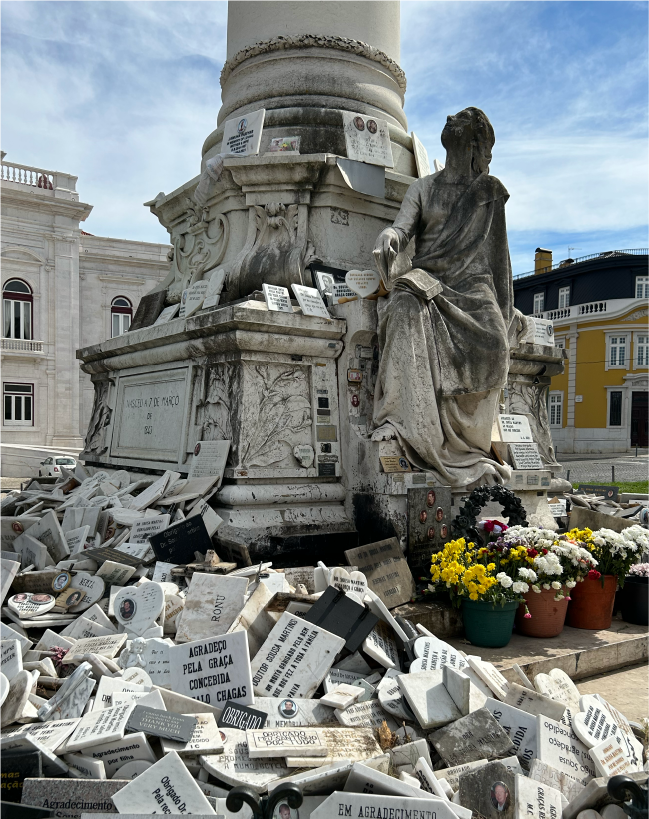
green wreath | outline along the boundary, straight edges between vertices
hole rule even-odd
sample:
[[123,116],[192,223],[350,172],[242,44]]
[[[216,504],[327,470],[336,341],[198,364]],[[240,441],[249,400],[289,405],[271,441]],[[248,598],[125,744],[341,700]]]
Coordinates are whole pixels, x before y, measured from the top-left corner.
[[469,496],[461,498],[464,504],[460,509],[459,513],[451,523],[451,528],[454,539],[463,538],[476,542],[480,542],[481,536],[477,526],[477,517],[484,506],[491,500],[501,503],[503,513],[509,520],[508,526],[528,526],[525,509],[520,499],[512,490],[500,485],[478,487],[471,492]]

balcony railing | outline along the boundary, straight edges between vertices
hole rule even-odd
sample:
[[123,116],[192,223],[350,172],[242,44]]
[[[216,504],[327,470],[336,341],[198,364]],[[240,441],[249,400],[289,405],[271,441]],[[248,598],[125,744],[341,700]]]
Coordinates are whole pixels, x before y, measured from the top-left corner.
[[[628,255],[649,255],[649,248],[638,248],[632,249],[616,250],[593,254],[588,255],[571,260],[564,260],[553,265],[543,268],[542,273],[550,272],[559,269],[566,269],[574,265],[588,260],[597,259],[603,259]],[[512,278],[516,280],[537,275],[536,270],[514,275]]]
[[572,318],[576,318],[591,315],[610,313],[619,315],[620,311],[631,309],[635,306],[644,307],[647,305],[647,300],[638,298],[629,298],[625,299],[617,299],[601,300],[573,305],[563,308],[532,313],[532,317],[554,321]]
[[12,351],[21,352],[30,352],[43,353],[44,341],[7,338],[1,338],[1,350],[4,352]]
[[62,172],[50,171],[34,167],[1,161],[1,181],[9,182],[36,189],[53,190],[63,190],[76,194],[76,187],[77,177]]

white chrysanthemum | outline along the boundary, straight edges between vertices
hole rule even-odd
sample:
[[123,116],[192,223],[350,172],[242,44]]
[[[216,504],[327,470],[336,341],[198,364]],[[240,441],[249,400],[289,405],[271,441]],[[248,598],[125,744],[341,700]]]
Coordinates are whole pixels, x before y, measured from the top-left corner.
[[551,583],[551,587],[556,590],[562,589],[561,588],[561,583],[558,582],[558,581],[554,581]]
[[514,593],[521,594],[526,593],[529,589],[528,584],[523,582],[518,581],[513,583],[512,590],[513,588]]
[[565,584],[570,590],[576,586],[576,581],[572,580],[568,580]]
[[541,593],[541,588],[537,585],[532,585],[532,590],[536,593]]
[[520,568],[518,573],[521,578],[528,580],[533,582],[537,580],[537,575],[532,569],[526,568]]
[[551,587],[550,584],[544,583],[543,585],[543,589],[548,590],[550,590]]
[[510,588],[513,584],[513,580],[507,575],[503,573],[501,573],[505,575],[503,577],[499,579],[500,585],[504,588]]

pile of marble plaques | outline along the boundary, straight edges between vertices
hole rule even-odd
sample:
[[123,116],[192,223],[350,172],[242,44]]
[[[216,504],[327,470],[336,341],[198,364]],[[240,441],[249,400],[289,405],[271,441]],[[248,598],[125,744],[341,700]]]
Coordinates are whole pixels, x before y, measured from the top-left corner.
[[229,790],[243,784],[262,796],[293,782],[305,797],[299,809],[279,800],[277,819],[341,816],[406,816],[471,819],[471,810],[488,817],[572,817],[603,802],[607,777],[622,772],[646,783],[647,775],[638,729],[600,696],[581,696],[570,678],[557,668],[530,681],[518,668],[518,683],[509,682],[494,665],[445,643],[420,625],[395,616],[394,583],[384,583],[386,573],[394,574],[405,591],[412,581],[391,540],[369,545],[346,556],[365,568],[316,566],[280,569],[270,564],[240,568],[217,557],[211,540],[221,520],[208,502],[218,487],[217,476],[183,479],[176,473],[133,482],[127,472],[85,474],[80,467],[53,486],[32,486],[3,500],[1,669],[3,800],[54,809],[59,816],[166,813],[235,816],[225,805]]

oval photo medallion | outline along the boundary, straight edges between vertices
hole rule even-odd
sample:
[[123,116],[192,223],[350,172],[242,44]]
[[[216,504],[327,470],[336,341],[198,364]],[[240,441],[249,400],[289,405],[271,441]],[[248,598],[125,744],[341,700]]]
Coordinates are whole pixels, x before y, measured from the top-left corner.
[[436,493],[432,489],[428,491],[427,496],[427,505],[428,507],[432,507],[435,503],[436,499]]
[[442,520],[444,515],[444,511],[442,507],[438,507],[435,516],[437,521],[441,521]]
[[435,537],[435,529],[432,525],[428,530],[427,532],[427,536],[429,540],[433,540]]
[[290,699],[286,699],[281,701],[278,707],[279,712],[284,718],[289,719],[293,718],[297,715],[298,711],[298,707],[295,701]]
[[447,538],[448,536],[448,528],[446,524],[443,524],[440,530],[440,534],[442,538]]
[[421,524],[424,524],[427,520],[427,512],[424,510],[422,510],[419,515],[419,520]]

